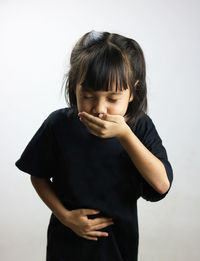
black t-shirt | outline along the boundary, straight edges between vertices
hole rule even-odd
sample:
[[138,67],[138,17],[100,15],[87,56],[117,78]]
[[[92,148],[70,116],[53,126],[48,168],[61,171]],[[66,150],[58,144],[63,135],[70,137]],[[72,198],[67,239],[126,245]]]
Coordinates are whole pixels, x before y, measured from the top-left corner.
[[[116,138],[101,138],[91,134],[84,124],[79,120],[77,109],[70,115],[70,108],[66,107],[53,111],[44,121],[26,147],[21,156],[15,163],[18,168],[24,172],[37,177],[51,179],[53,188],[60,200],[66,208],[70,210],[82,208],[95,209],[100,210],[100,213],[93,215],[88,215],[88,218],[107,217],[113,217],[114,224],[98,230],[109,232],[109,237],[98,237],[98,241],[89,240],[78,235],[69,228],[62,224],[52,212],[48,228],[47,257],[47,261],[61,261],[65,260],[74,261],[86,261],[90,260],[95,261],[136,261],[138,254],[138,243],[139,241],[137,207],[137,199],[140,197],[152,202],[161,200],[165,197],[170,189],[164,194],[161,194],[154,190],[145,180],[136,168],[125,150]],[[131,129],[144,145],[158,158],[162,161],[166,170],[170,184],[170,188],[173,180],[173,171],[167,156],[166,150],[151,118],[147,114],[143,114]]]

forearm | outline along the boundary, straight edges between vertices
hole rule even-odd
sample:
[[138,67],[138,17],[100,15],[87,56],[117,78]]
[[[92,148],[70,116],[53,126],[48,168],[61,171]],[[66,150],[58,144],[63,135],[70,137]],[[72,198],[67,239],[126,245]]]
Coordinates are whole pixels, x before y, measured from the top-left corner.
[[60,221],[65,220],[69,217],[70,211],[71,210],[66,209],[54,192],[51,185],[51,181],[49,180],[44,179],[35,177],[36,176],[31,176],[31,181],[36,191],[42,200],[49,208]]
[[129,127],[128,127],[122,136],[118,137],[118,139],[121,144],[127,152],[132,161],[140,173],[144,178],[155,190],[161,194],[164,194],[169,188],[170,183],[169,182],[165,168],[162,162],[146,148],[143,144],[132,131]]

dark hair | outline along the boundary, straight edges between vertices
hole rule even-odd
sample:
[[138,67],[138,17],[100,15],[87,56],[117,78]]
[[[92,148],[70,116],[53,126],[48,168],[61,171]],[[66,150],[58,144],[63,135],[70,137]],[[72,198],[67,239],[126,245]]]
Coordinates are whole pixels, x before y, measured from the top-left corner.
[[[130,90],[133,95],[133,100],[129,104],[126,113],[128,119],[127,124],[131,125],[139,119],[141,115],[145,114],[147,110],[147,100],[146,77],[146,66],[143,52],[138,43],[134,40],[115,33],[103,32],[99,32],[92,30],[81,37],[75,45],[72,51],[70,59],[70,70],[64,75],[65,87],[65,99],[70,105],[72,111],[77,108],[76,93],[76,87],[79,83],[85,88],[90,88],[95,91],[100,90],[108,91],[110,87],[112,88],[113,84],[121,90],[127,89],[130,85]],[[137,87],[133,87],[135,83]]]

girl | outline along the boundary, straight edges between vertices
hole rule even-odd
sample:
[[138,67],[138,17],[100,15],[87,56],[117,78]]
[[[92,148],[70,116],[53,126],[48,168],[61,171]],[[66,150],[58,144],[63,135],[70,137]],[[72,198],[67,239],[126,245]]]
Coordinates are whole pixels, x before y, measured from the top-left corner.
[[52,112],[44,121],[24,150],[21,156],[15,163],[19,169],[31,175],[31,181],[37,193],[52,212],[48,228],[46,256],[46,261],[136,261],[138,256],[138,246],[139,240],[137,210],[137,201],[139,197],[152,202],[162,200],[171,188],[173,173],[165,148],[152,120],[146,113],[147,109],[146,72],[144,55],[138,43],[134,40],[115,33],[91,31],[81,37],[72,50],[70,61],[70,68],[66,76],[65,87],[65,98],[69,97],[70,107],[58,109]]

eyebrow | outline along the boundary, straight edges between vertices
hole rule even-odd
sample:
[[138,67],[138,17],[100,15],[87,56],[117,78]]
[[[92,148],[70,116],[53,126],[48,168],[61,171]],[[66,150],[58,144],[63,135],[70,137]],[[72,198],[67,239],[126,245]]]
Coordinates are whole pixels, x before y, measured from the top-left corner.
[[122,95],[124,93],[120,92],[107,92],[110,94]]
[[[122,92],[107,92],[108,94],[115,95],[121,95],[124,93]],[[86,90],[82,89],[83,92],[93,92],[94,94],[95,91],[88,89],[84,89]]]

